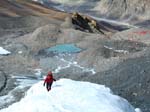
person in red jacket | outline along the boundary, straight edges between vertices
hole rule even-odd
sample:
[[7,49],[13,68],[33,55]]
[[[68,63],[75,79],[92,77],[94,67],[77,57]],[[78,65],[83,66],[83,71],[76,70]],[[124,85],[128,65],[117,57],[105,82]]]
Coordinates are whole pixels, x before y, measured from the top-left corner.
[[57,81],[53,78],[53,75],[51,71],[49,71],[44,81],[44,87],[46,83],[47,92],[48,91],[52,90],[51,89],[51,87],[53,83],[53,81]]

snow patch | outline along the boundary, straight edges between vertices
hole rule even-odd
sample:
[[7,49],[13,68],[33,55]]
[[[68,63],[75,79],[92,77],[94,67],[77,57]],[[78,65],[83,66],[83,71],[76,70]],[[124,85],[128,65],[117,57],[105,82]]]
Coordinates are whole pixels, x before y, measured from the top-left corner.
[[37,2],[38,2],[42,4],[43,4],[43,0],[31,0]]
[[89,15],[87,15],[93,18],[94,19],[98,20],[99,21],[103,21],[114,24],[118,25],[122,25],[132,28],[138,28],[138,27],[125,22],[117,21],[104,18],[100,18],[95,16]]
[[0,55],[7,55],[11,53],[12,52],[10,52],[6,50],[2,47],[0,47]]
[[104,47],[104,48],[115,51],[115,52],[127,54],[130,52],[126,50],[115,50],[114,48],[106,46],[105,44]]
[[82,4],[87,1],[83,0],[50,0],[54,2],[54,3],[58,3],[68,5],[73,5],[71,6]]
[[24,52],[22,51],[18,51],[18,54],[22,54]]
[[20,112],[20,110],[23,112],[136,112],[132,106],[124,99],[118,96],[112,94],[111,90],[103,85],[94,84],[87,82],[83,82],[75,81],[67,79],[61,79],[53,83],[52,89],[49,93],[44,86],[43,88],[43,81],[33,85],[27,92],[25,97],[19,102],[12,105],[7,108],[0,111],[1,112]]
[[[96,71],[95,70],[91,68],[87,68],[79,65],[76,61],[70,61],[66,60],[63,58],[62,58],[59,60],[63,62],[61,63],[65,63],[68,65],[64,66],[58,66],[54,71],[54,73],[59,73],[60,71],[61,70],[66,69],[72,66],[80,68],[83,72],[91,72],[92,74],[96,74]],[[58,59],[61,57],[57,57]]]
[[37,78],[41,79],[39,78],[42,78],[42,74],[41,73],[42,69],[34,69],[35,73],[36,77],[37,75]]
[[142,112],[141,109],[137,108],[134,110],[137,112]]
[[23,76],[12,76],[13,79],[16,79],[16,83],[14,84],[19,85],[15,88],[17,89],[21,89],[32,86],[34,84],[38,82],[38,80],[34,78],[27,77]]

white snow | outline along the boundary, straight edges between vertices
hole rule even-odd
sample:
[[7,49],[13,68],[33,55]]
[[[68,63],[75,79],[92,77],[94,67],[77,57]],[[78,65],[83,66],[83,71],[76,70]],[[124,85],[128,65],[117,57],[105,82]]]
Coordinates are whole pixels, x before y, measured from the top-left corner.
[[72,66],[78,67],[78,68],[82,69],[83,72],[91,72],[93,75],[97,73],[96,72],[93,68],[87,68],[82,66],[77,63],[79,62],[73,61],[68,60],[70,61],[68,61],[63,58],[57,57],[55,57],[61,60],[59,61],[63,61],[61,62],[68,64],[66,66],[62,66],[60,65],[55,69],[54,73],[56,73],[61,72],[59,71],[67,68],[68,68]]
[[136,108],[135,111],[138,112],[142,112],[140,108]]
[[84,0],[50,0],[56,3],[59,3],[67,5],[77,5],[82,4],[86,1]]
[[[85,2],[85,0],[50,0],[55,3],[59,3],[63,5],[77,5],[81,4]],[[38,2],[42,4],[43,4],[43,1],[45,0],[31,0],[37,2]]]
[[22,51],[18,51],[18,54],[22,54],[24,52]]
[[97,21],[102,21],[114,24],[118,25],[122,25],[127,26],[131,28],[138,28],[138,27],[125,22],[112,20],[104,18],[102,18],[90,15],[87,14],[87,16],[89,16],[93,18],[94,19],[99,20]]
[[130,52],[126,50],[117,50],[111,47],[109,47],[105,45],[104,44],[104,48],[115,51],[115,52],[127,54]]
[[15,76],[11,76],[11,78],[16,80],[15,84],[18,85],[15,89],[23,89],[27,87],[30,87],[34,84],[38,82],[38,80],[33,78],[23,76],[19,76],[15,75],[17,76],[13,75]]
[[42,4],[43,4],[43,0],[31,0],[37,2],[38,2]]
[[33,85],[27,92],[25,97],[19,102],[12,105],[7,108],[0,111],[1,112],[51,112],[135,112],[134,108],[124,99],[118,96],[112,94],[111,90],[108,88],[102,85],[94,84],[87,82],[83,82],[75,81],[68,79],[61,79],[53,83],[52,89],[49,93],[43,85],[43,81]]
[[0,55],[6,55],[12,53],[6,50],[2,47],[0,47]]
[[36,68],[38,69],[34,69],[35,73],[35,74],[39,79],[42,78],[42,74],[41,73],[42,69]]

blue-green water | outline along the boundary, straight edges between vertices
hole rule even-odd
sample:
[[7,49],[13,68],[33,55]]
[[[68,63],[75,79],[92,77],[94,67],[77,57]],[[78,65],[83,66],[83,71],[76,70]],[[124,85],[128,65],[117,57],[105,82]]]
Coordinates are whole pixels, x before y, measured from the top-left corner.
[[57,45],[46,49],[46,52],[50,52],[59,53],[77,53],[82,51],[82,49],[77,47],[73,44],[60,44],[62,45]]

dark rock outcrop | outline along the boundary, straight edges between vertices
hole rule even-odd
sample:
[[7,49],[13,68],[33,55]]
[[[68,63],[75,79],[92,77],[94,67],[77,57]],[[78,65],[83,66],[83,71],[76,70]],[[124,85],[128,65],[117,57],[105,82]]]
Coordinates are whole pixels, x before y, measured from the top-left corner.
[[99,26],[97,22],[93,19],[93,20],[85,16],[83,16],[77,13],[73,13],[72,18],[72,22],[76,27],[74,28],[79,29],[83,31],[86,31],[94,33],[99,33],[104,34],[104,33]]
[[[6,74],[2,71],[0,69],[0,94],[2,91],[6,86],[7,82],[7,78]],[[0,95],[1,97],[1,93]]]

